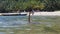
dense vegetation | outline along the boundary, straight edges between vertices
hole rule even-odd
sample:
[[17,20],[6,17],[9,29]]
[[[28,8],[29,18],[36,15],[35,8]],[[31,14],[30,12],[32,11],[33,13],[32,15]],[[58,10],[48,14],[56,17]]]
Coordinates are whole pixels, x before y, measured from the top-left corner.
[[43,11],[41,10],[45,11],[49,11],[60,10],[60,0],[0,0],[0,11],[4,11],[2,10],[6,11],[5,10],[7,11],[16,10],[14,11],[19,10],[30,10],[28,11],[33,10],[38,10]]

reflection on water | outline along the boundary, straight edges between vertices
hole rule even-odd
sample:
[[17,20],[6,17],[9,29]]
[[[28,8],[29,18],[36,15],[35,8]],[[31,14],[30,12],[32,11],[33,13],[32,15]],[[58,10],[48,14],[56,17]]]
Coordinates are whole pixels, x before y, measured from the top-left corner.
[[[40,28],[42,24],[43,26],[52,27],[55,22],[58,22],[56,21],[60,19],[54,16],[49,16],[51,17],[47,16],[31,16],[31,18],[32,24],[36,24],[37,25],[29,25],[28,22],[28,16],[0,16],[0,34],[5,34],[5,33],[8,34],[21,34],[19,33],[23,34],[27,34],[30,33],[30,29],[33,33],[30,34],[33,34],[34,32],[32,31],[36,31],[35,32],[35,34],[37,34],[37,30],[39,34],[40,32],[41,34],[40,30],[41,31],[40,29],[42,28]],[[43,25],[43,24],[44,24],[45,25]],[[8,33],[6,33],[6,32],[7,32]]]

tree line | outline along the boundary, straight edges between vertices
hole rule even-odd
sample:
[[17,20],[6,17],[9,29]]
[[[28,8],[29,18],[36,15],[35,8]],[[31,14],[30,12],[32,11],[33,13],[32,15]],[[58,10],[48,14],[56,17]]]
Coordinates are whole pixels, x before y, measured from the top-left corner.
[[20,10],[24,10],[29,11],[34,10],[47,11],[51,11],[60,10],[60,0],[0,0],[0,12],[3,11],[1,12],[7,11],[7,12]]

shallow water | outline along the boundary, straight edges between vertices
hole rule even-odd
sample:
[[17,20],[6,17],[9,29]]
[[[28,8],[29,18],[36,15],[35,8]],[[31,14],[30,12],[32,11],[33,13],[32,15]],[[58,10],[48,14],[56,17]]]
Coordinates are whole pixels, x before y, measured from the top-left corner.
[[[28,24],[28,16],[0,16],[0,30],[1,34],[4,34],[4,32],[7,34],[20,34],[18,33],[23,34],[29,34],[27,33],[31,34],[29,33],[34,34],[35,34],[39,33],[37,34],[41,33],[40,30],[43,26],[44,29],[46,27],[44,26],[51,27],[56,24],[59,24],[60,25],[59,21],[60,23],[60,16],[31,16],[31,20],[32,24]],[[29,31],[33,30],[32,31],[32,32]],[[38,32],[37,33],[37,31],[38,31]],[[44,33],[43,32],[43,34],[44,34]],[[51,34],[52,34],[52,33],[51,32]],[[54,34],[55,34],[55,33],[54,32]]]
[[6,32],[0,32],[0,34],[6,34]]

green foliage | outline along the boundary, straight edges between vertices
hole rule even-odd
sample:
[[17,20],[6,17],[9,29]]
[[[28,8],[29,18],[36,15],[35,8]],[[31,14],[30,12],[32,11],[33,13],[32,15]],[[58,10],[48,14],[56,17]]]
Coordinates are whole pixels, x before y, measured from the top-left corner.
[[53,10],[60,10],[60,0],[0,0],[0,9],[4,8],[6,10],[26,10],[26,8],[31,7],[33,9],[46,10],[50,10],[48,11]]
[[47,5],[45,5],[45,10],[50,10],[48,11],[56,10],[60,10],[60,5],[59,7],[60,3],[60,0],[46,0],[43,2]]

